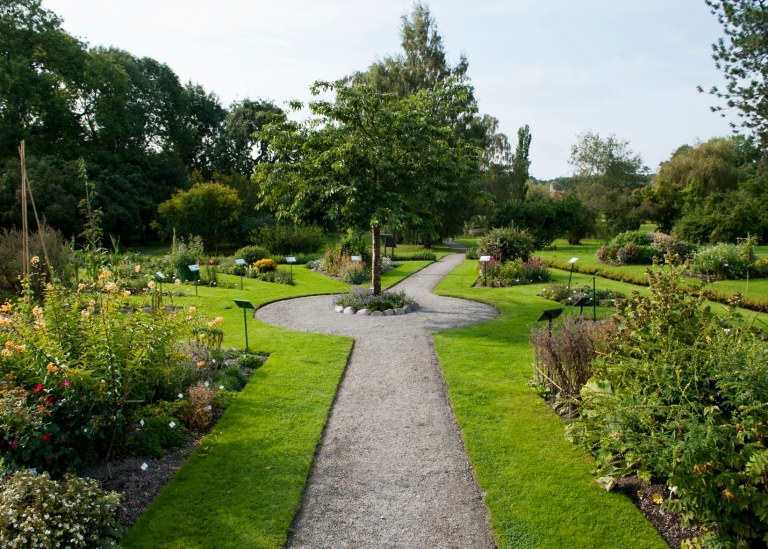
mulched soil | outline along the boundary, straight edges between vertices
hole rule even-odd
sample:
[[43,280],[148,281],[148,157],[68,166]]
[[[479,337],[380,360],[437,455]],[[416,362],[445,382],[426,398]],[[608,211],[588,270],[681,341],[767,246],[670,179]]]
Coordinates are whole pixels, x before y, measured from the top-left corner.
[[[194,450],[201,442],[203,437],[210,431],[224,414],[223,408],[214,406],[212,410],[212,422],[205,431],[188,431],[185,444],[181,447],[164,450],[164,457],[158,459],[124,456],[101,464],[86,471],[85,476],[98,480],[104,489],[122,493],[121,506],[116,516],[124,526],[129,527],[133,525]],[[141,468],[144,464],[148,465],[145,471]]]
[[626,494],[644,514],[666,541],[674,549],[680,548],[682,541],[701,535],[703,531],[700,526],[683,527],[680,523],[680,515],[663,511],[658,503],[653,501],[654,494],[666,500],[670,494],[665,484],[644,484],[637,476],[621,479],[616,487]]

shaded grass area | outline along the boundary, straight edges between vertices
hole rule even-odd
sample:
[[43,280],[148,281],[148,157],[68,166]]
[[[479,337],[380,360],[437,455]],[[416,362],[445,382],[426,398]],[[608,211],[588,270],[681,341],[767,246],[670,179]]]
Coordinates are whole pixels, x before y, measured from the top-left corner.
[[481,489],[485,492],[493,529],[500,547],[562,548],[567,547],[663,548],[668,547],[653,527],[623,494],[604,492],[590,475],[595,463],[585,452],[563,438],[563,421],[525,383],[531,373],[532,352],[528,345],[527,334],[542,310],[553,307],[554,303],[534,295],[542,289],[537,285],[492,289],[471,287],[474,277],[474,262],[467,261],[446,277],[436,289],[439,294],[487,302],[500,308],[500,317],[482,324],[436,334],[434,338],[451,398]]
[[[299,508],[301,497],[320,437],[353,344],[351,338],[296,332],[263,324],[252,318],[248,311],[249,349],[270,356],[229,408],[224,416],[127,535],[122,544],[125,548],[275,548],[284,546],[292,520]],[[172,299],[175,306],[195,306],[206,315],[224,317],[225,347],[245,348],[242,310],[234,306],[233,299],[248,299],[257,307],[276,300],[309,295],[339,293],[349,288],[346,284],[306,269],[294,268],[294,286],[244,279],[244,290],[200,287],[196,299],[193,288],[185,285],[186,296]],[[431,262],[410,262],[386,273],[388,285],[394,284]],[[221,282],[239,283],[239,277],[222,275]]]

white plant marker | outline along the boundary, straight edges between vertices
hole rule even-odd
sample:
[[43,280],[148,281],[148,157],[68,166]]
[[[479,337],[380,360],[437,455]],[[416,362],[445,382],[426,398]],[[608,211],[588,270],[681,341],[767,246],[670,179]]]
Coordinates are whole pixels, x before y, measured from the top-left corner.
[[177,425],[173,421],[169,423],[169,427],[173,429]]
[[144,471],[146,471],[148,469],[148,465],[146,462],[142,464],[140,468]]
[[145,422],[142,418],[140,421],[140,425],[143,427],[145,424]]

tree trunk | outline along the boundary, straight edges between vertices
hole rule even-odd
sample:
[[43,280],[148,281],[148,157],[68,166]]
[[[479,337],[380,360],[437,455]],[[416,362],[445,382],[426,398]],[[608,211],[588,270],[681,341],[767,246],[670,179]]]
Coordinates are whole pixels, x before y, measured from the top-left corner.
[[381,292],[381,261],[380,238],[380,227],[377,223],[372,226],[372,263],[371,270],[373,290],[374,295],[379,295]]

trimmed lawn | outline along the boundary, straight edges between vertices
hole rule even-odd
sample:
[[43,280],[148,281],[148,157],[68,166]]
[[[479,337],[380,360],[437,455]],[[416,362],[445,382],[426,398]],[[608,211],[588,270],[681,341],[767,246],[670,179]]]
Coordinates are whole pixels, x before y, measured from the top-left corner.
[[[249,349],[271,355],[227,410],[224,416],[138,521],[122,542],[123,548],[278,548],[284,545],[292,520],[299,508],[303,491],[317,446],[352,346],[352,338],[296,332],[266,325],[248,315]],[[303,268],[294,268],[294,287],[244,279],[244,290],[199,287],[199,297],[195,298],[193,288],[184,287],[187,297],[175,297],[172,304],[185,307],[193,305],[206,315],[224,317],[225,347],[244,348],[243,313],[233,305],[233,299],[248,299],[257,307],[276,300],[309,295],[337,293],[348,289],[347,285]],[[409,262],[385,274],[387,286],[394,284],[431,262]],[[223,275],[222,282],[239,283],[239,277]]]
[[[553,307],[553,303],[535,295],[542,288],[538,285],[494,289],[470,288],[474,278],[474,262],[467,261],[444,279],[437,289],[438,294],[487,302],[499,308],[500,316],[486,323],[433,335],[444,372],[449,392],[481,489],[485,492],[493,529],[500,548],[525,547],[550,548],[575,547],[616,547],[668,548],[653,527],[626,497],[617,492],[607,493],[598,486],[591,474],[595,462],[584,451],[563,439],[564,423],[525,382],[531,375],[532,352],[528,345],[527,334],[542,310]],[[579,284],[588,277],[573,275]],[[607,283],[626,285],[612,281],[600,281]]]

